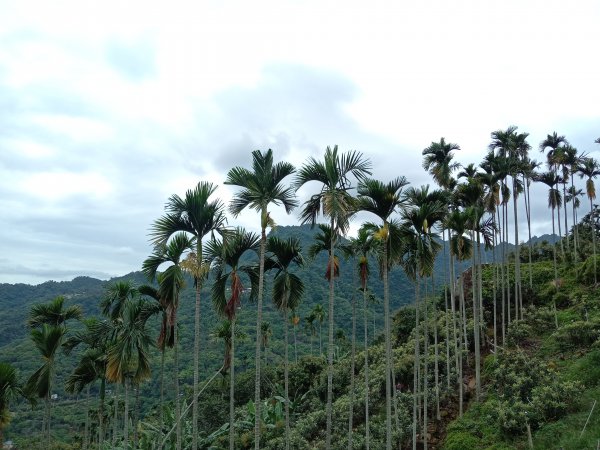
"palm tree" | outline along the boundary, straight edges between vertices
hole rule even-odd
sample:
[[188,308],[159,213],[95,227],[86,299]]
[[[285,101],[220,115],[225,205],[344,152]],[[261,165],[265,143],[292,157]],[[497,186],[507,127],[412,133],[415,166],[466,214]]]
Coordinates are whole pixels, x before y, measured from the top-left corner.
[[263,153],[259,149],[252,152],[253,163],[251,171],[241,167],[235,167],[228,172],[225,184],[234,185],[243,189],[235,194],[230,205],[230,211],[236,218],[245,208],[251,208],[260,213],[261,233],[259,259],[259,275],[257,313],[256,342],[255,409],[255,450],[260,449],[260,382],[261,378],[260,365],[260,334],[261,330],[266,241],[266,228],[274,225],[268,210],[269,204],[283,205],[288,215],[297,205],[293,188],[289,187],[284,187],[282,183],[284,179],[295,172],[294,166],[286,162],[273,163],[273,153],[270,149]]
[[194,345],[194,370],[192,418],[192,450],[196,450],[198,445],[198,393],[200,342],[201,289],[207,273],[206,266],[203,262],[202,241],[205,236],[221,229],[225,223],[224,204],[219,200],[209,200],[218,187],[208,182],[199,182],[195,188],[188,190],[183,198],[175,194],[170,197],[165,206],[167,214],[155,221],[151,228],[150,234],[152,242],[155,246],[165,245],[172,235],[182,232],[192,235],[195,239],[195,250],[190,253],[191,259],[195,261],[195,269],[191,270],[195,286]]
[[[559,177],[554,172],[551,171],[539,174],[535,180],[547,185],[549,189],[548,200],[548,205],[551,209],[552,215],[552,232],[555,236],[555,229],[554,210],[561,205],[561,195],[559,190],[555,186],[557,185]],[[556,244],[553,244],[553,251],[554,273],[554,284],[557,290],[559,285],[558,278],[556,248]],[[556,314],[556,307],[554,303],[555,317],[555,325],[558,329],[558,320]]]
[[382,270],[384,289],[384,327],[386,354],[386,449],[390,450],[392,445],[391,422],[391,408],[393,383],[391,378],[392,374],[392,361],[391,342],[388,275],[389,267],[389,227],[392,214],[403,205],[402,190],[408,183],[404,177],[399,177],[387,183],[372,179],[364,179],[360,181],[358,188],[358,200],[357,209],[372,213],[383,222],[374,236],[382,242]]
[[18,372],[10,363],[0,362],[0,449],[2,449],[4,441],[3,436],[3,430],[10,421],[10,414],[9,407],[11,402],[24,395],[22,388],[18,381]]
[[496,131],[491,134],[492,140],[488,147],[492,151],[497,150],[499,157],[506,158],[512,183],[513,212],[516,254],[515,263],[515,313],[518,319],[519,304],[521,308],[522,315],[522,306],[520,264],[520,247],[518,231],[518,214],[517,201],[520,191],[522,191],[522,186],[517,176],[522,166],[521,161],[526,158],[531,147],[527,142],[528,133],[517,133],[517,126],[510,126],[506,131],[500,130]]
[[56,354],[61,345],[67,329],[63,326],[43,324],[41,327],[31,330],[31,338],[39,352],[43,360],[43,364],[30,376],[24,387],[24,391],[29,398],[39,398],[44,399],[45,404],[44,431],[48,447],[50,447],[50,429],[51,407],[50,400],[55,376],[56,360]]
[[[107,324],[110,337],[110,342],[109,346],[113,346],[118,326],[123,322],[123,315],[128,304],[138,295],[138,291],[130,280],[125,281],[120,281],[110,284],[106,290],[105,295],[100,304],[102,313],[110,320]],[[120,380],[116,387],[114,406],[113,428],[112,445],[115,446],[117,437],[117,411],[119,404],[119,386],[123,384]]]
[[150,336],[145,328],[147,317],[145,313],[146,301],[139,298],[132,297],[126,301],[119,320],[115,322],[114,339],[108,350],[106,370],[106,376],[108,381],[120,383],[124,386],[125,395],[124,402],[124,430],[123,439],[125,448],[129,447],[129,398],[128,394],[131,384],[138,384],[142,381],[149,378],[151,373],[148,349],[152,344]]
[[85,347],[77,365],[66,381],[66,391],[71,392],[79,392],[100,380],[98,415],[98,446],[102,448],[104,437],[104,410],[106,387],[106,363],[111,329],[107,322],[102,322],[95,318],[91,318],[83,321],[85,328],[74,333],[62,343],[65,354],[69,355],[75,347],[84,343]]
[[[158,336],[156,345],[161,353],[161,357],[159,381],[160,387],[159,412],[159,428],[162,433],[164,418],[163,410],[164,408],[164,378],[165,356],[165,351],[167,347],[172,348],[174,341],[174,334],[168,325],[167,305],[163,302],[158,292],[158,289],[150,285],[142,285],[137,287],[139,294],[155,301],[155,314],[161,314],[161,322],[160,331]],[[170,342],[167,342],[167,330],[169,330]]]
[[[565,212],[565,219],[567,216],[567,204],[570,200],[570,198],[567,194],[569,190],[574,190],[574,175],[577,170],[578,165],[581,158],[585,157],[585,155],[578,155],[577,149],[571,145],[567,145],[564,149],[563,171],[564,185],[563,196]],[[577,251],[578,246],[577,225],[575,215],[575,205],[573,202],[572,207],[573,231],[573,256],[576,263],[578,258]],[[568,178],[570,178],[570,187],[566,190],[566,186]],[[567,228],[566,233],[568,240],[568,230]]]
[[224,342],[224,359],[222,368],[222,372],[225,373],[229,370],[231,361],[232,347],[232,335],[234,336],[234,340],[238,342],[245,339],[246,335],[242,330],[242,329],[236,326],[234,330],[232,330],[232,321],[225,319],[219,323],[219,325],[213,330],[212,335],[213,339]]
[[288,337],[288,319],[289,311],[297,309],[300,303],[304,293],[304,286],[302,280],[295,274],[290,271],[292,264],[299,267],[303,267],[304,261],[301,252],[302,249],[298,238],[289,238],[285,241],[274,236],[268,238],[266,250],[277,271],[274,277],[273,290],[273,301],[275,305],[284,315],[284,375],[285,409],[286,430],[285,432],[286,450],[289,450],[290,419],[289,416],[289,376]]
[[74,305],[64,308],[65,297],[59,296],[45,304],[37,304],[32,307],[29,313],[28,322],[29,327],[32,328],[40,327],[44,324],[56,326],[64,326],[68,320],[80,320],[82,316],[82,308],[78,305]]
[[[468,228],[469,216],[462,211],[456,210],[449,213],[445,220],[445,227],[451,231],[450,248],[450,252],[453,257],[452,270],[454,265],[454,260],[461,262],[467,259],[471,256],[472,248],[472,241],[466,236]],[[458,339],[460,348],[458,353],[459,359],[457,374],[457,380],[459,391],[459,416],[462,416],[463,410],[463,385],[462,372],[463,368],[462,361],[463,350],[468,349],[468,345],[466,325],[466,315],[463,271],[461,270],[459,276],[459,328],[459,334],[464,335]],[[502,314],[504,318],[504,303],[502,306]],[[503,322],[503,336],[504,334],[504,320]],[[453,303],[456,300],[452,299]]]
[[26,383],[24,389],[28,397],[44,398],[46,410],[45,415],[45,434],[49,446],[50,439],[51,402],[50,402],[55,374],[56,352],[62,344],[67,331],[67,321],[81,319],[82,315],[81,307],[76,305],[64,308],[64,297],[59,296],[46,304],[37,304],[32,307],[29,314],[28,325],[33,328],[30,336],[45,362],[30,377]]
[[[295,185],[296,191],[308,183],[314,181],[322,185],[319,193],[313,195],[305,202],[301,215],[302,224],[311,223],[313,227],[319,214],[329,218],[332,232],[332,238],[330,246],[330,272],[334,273],[336,235],[340,234],[345,235],[348,229],[350,217],[354,210],[354,201],[350,194],[351,185],[350,174],[360,180],[370,173],[371,165],[359,152],[351,151],[345,154],[338,154],[338,147],[334,145],[333,149],[327,146],[323,161],[317,161],[313,156],[301,168],[296,177]],[[331,449],[332,415],[332,403],[333,393],[332,389],[334,337],[334,277],[329,276],[329,301],[328,314],[329,318],[328,347],[328,370],[326,446],[327,450]]]
[[[232,322],[231,333],[230,382],[230,449],[234,450],[235,438],[234,392],[235,388],[234,370],[235,342],[234,335],[236,314],[245,289],[243,285],[242,274],[249,279],[251,286],[250,295],[252,299],[256,298],[259,279],[259,271],[255,264],[243,264],[241,260],[243,254],[249,251],[257,253],[259,245],[259,238],[256,234],[247,232],[242,228],[237,228],[234,232],[225,234],[222,241],[210,240],[206,246],[206,253],[214,266],[216,278],[211,289],[212,301],[217,312]],[[230,288],[226,288],[229,282]]]
[[[430,146],[424,149],[422,153],[424,157],[423,168],[431,174],[438,185],[447,192],[447,196],[454,189],[455,181],[452,177],[452,172],[460,167],[460,164],[452,161],[454,157],[453,152],[460,150],[460,145],[452,143],[446,143],[442,136],[439,143],[432,142]],[[448,316],[446,313],[446,353],[447,373],[450,374],[450,346],[448,336],[450,335],[449,330]],[[448,270],[446,272],[451,289],[452,299],[454,296],[454,281]],[[453,319],[454,333],[453,338],[456,351],[456,326],[455,317],[453,313]],[[448,290],[444,289],[446,312],[447,314],[447,296]],[[450,379],[448,375],[447,380],[449,390],[450,388]],[[448,231],[448,241],[450,238],[449,229]],[[453,310],[454,304],[452,300],[451,304]],[[452,255],[449,256],[451,265]],[[443,236],[446,230],[442,230]]]
[[423,150],[422,155],[425,157],[423,163],[423,168],[429,172],[440,187],[447,188],[451,173],[459,167],[459,163],[452,162],[453,156],[452,152],[455,151],[460,150],[460,146],[458,144],[450,143],[446,143],[445,139],[443,136],[438,143],[432,141],[431,145]]
[[123,314],[127,304],[137,296],[138,292],[136,288],[130,280],[118,281],[108,285],[105,295],[100,304],[101,310],[103,314],[114,322],[115,322],[123,318]]
[[[548,149],[548,153],[546,154],[548,167],[551,173],[555,175],[558,175],[558,168],[562,163],[564,159],[564,148],[570,144],[564,136],[560,136],[554,131],[552,135],[548,134],[546,138],[540,143],[539,148],[542,153]],[[564,259],[564,250],[562,240],[560,213],[562,198],[556,205],[558,221],[559,237],[559,241],[561,248],[561,253]],[[558,185],[561,179],[558,176],[554,179],[556,180],[555,185]]]
[[[181,416],[179,390],[178,343],[178,321],[177,316],[180,292],[185,285],[183,262],[183,256],[196,244],[196,239],[183,232],[174,234],[165,244],[158,244],[151,255],[142,263],[142,271],[151,282],[157,280],[159,285],[157,295],[165,312],[165,319],[162,323],[159,339],[159,346],[164,345],[175,349],[175,359],[174,363],[176,431],[177,447],[181,449]],[[161,272],[157,271],[162,267],[166,268]],[[198,398],[194,397],[192,404]]]
[[308,257],[313,261],[320,252],[327,252],[328,258],[325,273],[325,278],[329,281],[331,277],[336,278],[339,276],[339,261],[338,257],[331,253],[331,248],[332,242],[337,242],[339,236],[334,233],[328,224],[318,224],[319,232],[314,235],[315,242],[308,248]]
[[[499,175],[493,172],[493,168],[491,164],[487,164],[488,160],[480,165],[486,172],[479,173],[477,178],[479,182],[484,189],[485,193],[482,204],[483,209],[490,215],[494,229],[493,240],[493,249],[492,247],[494,272],[493,281],[493,318],[494,354],[497,354],[497,343],[498,339],[497,326],[497,294],[498,274],[496,260],[496,246],[497,242],[496,215],[497,208],[500,203],[500,187],[499,183],[500,179]],[[495,156],[492,154],[487,157],[494,160]],[[525,198],[526,210],[527,208],[527,195]]]
[[[350,238],[349,243],[341,247],[348,256],[358,259],[356,269],[359,276],[360,288],[363,293],[363,316],[364,338],[364,361],[365,383],[365,448],[369,450],[370,444],[369,405],[369,373],[368,350],[368,325],[367,321],[368,315],[367,302],[368,292],[367,287],[370,269],[369,268],[369,257],[380,249],[378,246],[379,241],[373,239],[372,226],[368,224],[364,224],[358,231],[357,237]],[[349,423],[349,440],[348,448],[352,448],[353,413],[354,405],[354,386],[355,322],[354,301],[353,304],[353,324],[351,386],[351,401]]]
[[87,388],[85,408],[86,415],[83,440],[82,447],[87,450],[89,443],[89,421],[90,417],[89,408],[90,385],[94,383],[99,378],[98,369],[102,369],[101,360],[104,356],[100,351],[93,349],[86,349],[81,356],[73,372],[70,374],[65,383],[65,391],[71,393],[75,393],[79,394],[84,388]]
[[[402,212],[404,221],[403,228],[408,231],[405,235],[405,241],[409,257],[404,266],[408,273],[413,273],[418,287],[422,278],[433,276],[433,265],[436,254],[441,245],[434,240],[435,235],[432,230],[436,223],[442,219],[445,212],[444,204],[441,200],[443,192],[439,191],[429,192],[429,186],[424,186],[420,188],[409,188],[406,193],[406,197],[409,207]],[[428,414],[427,401],[428,345],[429,339],[427,301],[424,301],[424,365],[423,378],[424,382],[423,399],[423,412],[424,448],[427,449],[427,428]],[[418,288],[415,303],[418,317]],[[436,396],[439,404],[439,394],[436,388]],[[418,343],[417,345],[416,360],[418,362]],[[418,324],[416,324],[416,334],[418,337]]]
[[537,175],[536,170],[540,167],[541,163],[527,158],[523,166],[523,174],[525,189],[525,202],[528,231],[528,245],[529,267],[529,287],[531,291],[533,289],[532,251],[532,247],[533,245],[531,237],[531,204],[530,189],[531,181],[534,180]]
[[587,157],[582,160],[577,170],[581,179],[582,178],[587,177],[586,184],[586,193],[590,202],[590,216],[592,228],[594,269],[594,283],[597,284],[597,272],[596,249],[596,222],[593,213],[593,201],[596,197],[596,193],[594,181],[593,179],[600,174],[600,166],[597,161],[590,157]]

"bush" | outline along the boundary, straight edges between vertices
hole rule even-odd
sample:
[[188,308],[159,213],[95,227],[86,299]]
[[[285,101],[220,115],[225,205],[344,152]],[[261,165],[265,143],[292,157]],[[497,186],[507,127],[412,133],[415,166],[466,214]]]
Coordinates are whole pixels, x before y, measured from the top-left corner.
[[587,348],[597,341],[600,336],[600,323],[593,321],[576,321],[562,327],[554,333],[557,342],[560,349],[564,351],[576,348]]
[[544,307],[546,308],[539,307],[541,308],[534,308],[525,312],[525,317],[528,317],[528,322],[533,330],[536,334],[545,333],[550,329],[554,328],[555,320],[554,312],[552,307]]
[[520,350],[506,352],[492,362],[491,373],[492,386],[497,390],[498,398],[494,402],[495,417],[501,429],[509,435],[521,434],[525,431],[527,422],[533,428],[537,428],[543,423],[561,416],[567,411],[570,399],[574,398],[579,388],[577,383],[566,381],[561,381],[553,370],[544,365],[542,361],[532,357]]
[[[594,257],[595,256],[591,255],[584,261],[580,268],[577,272],[577,280],[578,282],[590,285],[594,283]],[[600,259],[600,255],[596,255],[596,263],[597,275],[600,275]],[[596,277],[600,279],[600,276]]]
[[524,343],[527,339],[533,335],[533,331],[531,326],[523,320],[516,320],[512,322],[508,325],[507,341],[508,345],[512,347],[517,346]]
[[478,447],[479,440],[469,433],[462,431],[450,434],[446,440],[444,448],[446,450],[456,450],[473,449]]
[[562,292],[558,292],[553,295],[553,300],[555,303],[557,308],[565,308],[570,305],[570,299],[568,295],[566,293]]

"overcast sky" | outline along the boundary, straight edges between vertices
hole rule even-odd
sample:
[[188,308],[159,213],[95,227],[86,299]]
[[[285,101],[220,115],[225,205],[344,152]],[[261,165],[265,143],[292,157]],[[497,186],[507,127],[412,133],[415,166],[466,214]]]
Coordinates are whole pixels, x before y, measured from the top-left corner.
[[[457,158],[461,163],[480,162],[493,131],[513,125],[530,134],[529,142],[535,149],[548,132],[564,134],[575,147],[598,157],[599,146],[592,142],[600,135],[600,61],[598,57],[600,6],[599,1],[370,1],[170,1],[0,1],[0,282],[39,283],[49,279],[68,280],[80,274],[106,278],[138,270],[151,251],[147,238],[149,224],[163,213],[164,203],[172,193],[182,194],[202,179],[221,184],[228,169],[236,165],[249,167],[251,150],[273,148],[276,159],[302,164],[309,155],[321,158],[326,146],[338,144],[341,150],[356,149],[372,160],[374,176],[385,181],[402,174],[415,185],[431,182],[421,167],[421,150],[442,136],[463,147]],[[551,231],[544,189],[536,192],[534,235]],[[273,215],[279,224],[297,223],[297,213],[289,217],[276,209]],[[256,230],[257,219],[248,213],[235,222]],[[233,191],[221,187],[218,194],[227,201]]]

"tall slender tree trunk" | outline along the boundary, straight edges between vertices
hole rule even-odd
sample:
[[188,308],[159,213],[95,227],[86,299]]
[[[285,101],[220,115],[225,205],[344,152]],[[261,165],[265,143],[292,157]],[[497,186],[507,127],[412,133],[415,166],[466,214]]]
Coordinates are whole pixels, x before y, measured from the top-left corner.
[[139,437],[138,428],[139,420],[140,406],[140,385],[136,383],[135,388],[135,405],[134,409],[133,432],[133,448],[136,449],[138,448]]
[[473,329],[474,339],[475,367],[476,393],[476,401],[480,401],[480,334],[479,301],[477,293],[477,274],[476,249],[473,249],[472,258],[472,269],[471,273],[473,310],[474,325]]
[[395,381],[396,379],[395,372],[395,368],[393,358],[393,350],[392,352],[391,376],[392,382],[392,396],[394,415],[394,419],[396,430],[400,431],[399,432],[398,448],[401,448],[401,443],[402,439],[401,432],[401,426],[399,416],[398,399],[396,385]]
[[506,269],[505,273],[506,279],[506,292],[507,314],[508,324],[510,324],[512,320],[511,315],[511,301],[510,278],[510,265],[509,256],[507,251],[509,230],[508,221],[508,208],[507,204],[504,204],[504,231],[506,262]]
[[114,408],[113,415],[113,423],[112,444],[113,449],[116,445],[117,438],[118,420],[118,414],[119,392],[119,384],[115,384]]
[[181,450],[182,446],[181,418],[180,396],[179,381],[179,332],[176,319],[175,323],[174,356],[174,367],[175,375],[174,373],[175,393],[176,398],[175,401],[175,407],[176,429],[176,446],[177,450]]
[[128,448],[129,442],[129,384],[127,376],[124,381],[124,405],[123,434],[123,438],[124,448]]
[[[392,403],[391,366],[392,362],[391,351],[391,339],[390,316],[389,291],[388,278],[388,250],[389,242],[387,233],[384,240],[383,259],[383,273],[384,295],[384,310],[385,344],[385,378],[386,382],[385,387],[386,391],[386,450],[391,450],[392,446],[392,434],[391,427],[392,409],[391,401]],[[384,222],[384,227],[387,227],[387,223]]]
[[364,361],[365,383],[365,446],[366,450],[369,450],[370,446],[370,437],[369,414],[369,371],[368,348],[368,319],[367,296],[366,283],[363,287],[363,308],[364,330]]
[[374,310],[371,315],[372,315],[373,323],[372,336],[372,340],[374,340],[376,336],[376,315]]
[[[451,372],[450,355],[450,332],[449,319],[448,315],[449,313],[448,294],[449,284],[444,289],[445,326],[446,334],[445,344],[446,348],[446,370],[447,392],[449,393],[451,389],[451,383],[450,376]],[[448,261],[446,258],[446,244],[444,241],[444,279],[448,282],[449,273],[448,266]]]
[[519,317],[519,309],[521,319],[523,319],[521,292],[520,256],[520,248],[518,228],[518,219],[517,196],[517,189],[516,176],[513,176],[513,206],[515,245],[515,316],[517,320]]
[[101,379],[100,391],[99,395],[98,418],[98,438],[99,448],[101,449],[103,445],[104,441],[104,408],[105,400],[106,384],[106,380],[103,376]]
[[51,391],[50,389],[48,393],[46,396],[46,443],[47,441],[48,448],[50,448],[51,438],[51,425],[50,427],[51,421]]
[[526,179],[524,176],[525,187],[526,185],[525,194],[525,205],[527,221],[528,231],[528,248],[529,270],[529,287],[531,291],[533,289],[532,272],[532,251],[531,228],[531,202],[529,186],[530,182],[528,176]]
[[[230,356],[230,369],[229,412],[229,446],[230,450],[235,450],[235,412],[234,407],[235,397],[235,376],[234,365],[235,361],[234,357],[235,351],[235,327],[236,321],[234,316],[231,320],[230,326],[231,330],[230,341],[231,341]],[[259,411],[256,407],[256,402],[255,404],[255,414],[258,415]]]
[[424,339],[423,358],[423,373],[422,377],[423,381],[423,390],[422,394],[423,398],[423,446],[424,450],[427,450],[428,446],[427,434],[428,430],[428,416],[429,412],[428,403],[429,398],[428,393],[429,345],[429,331],[428,327],[429,323],[428,298],[427,285],[427,280],[425,277],[424,284],[425,290],[423,300],[423,335]]
[[501,221],[500,210],[502,208],[497,208],[497,222],[500,228],[498,232],[499,244],[501,246],[500,253],[500,261],[499,265],[500,279],[499,287],[501,292],[501,322],[502,345],[505,346],[506,332],[506,322],[505,299],[506,301],[504,285],[505,286],[504,272],[505,256],[505,248],[503,244],[503,236],[502,238],[503,226],[499,225]]
[[[86,400],[85,404],[86,414],[84,430],[83,449],[87,450],[89,445],[90,423],[89,402],[90,396],[90,386],[88,383],[86,391]],[[0,435],[0,449],[3,442]]]
[[[562,237],[561,222],[561,217],[560,212],[561,206],[559,201],[556,209],[557,211],[558,236],[561,250],[561,255],[564,262],[565,259],[565,253],[563,241]],[[558,189],[557,187],[557,191],[558,193]]]
[[420,279],[417,272],[415,286],[415,334],[414,356],[413,377],[413,412],[412,435],[412,449],[417,450],[417,428],[419,420],[417,412],[418,398],[420,394],[420,386],[418,373],[420,364],[419,355],[420,351],[419,322],[419,287]]
[[596,223],[594,215],[594,210],[592,202],[592,198],[590,196],[590,216],[591,228],[593,240],[593,244],[594,266],[594,285],[597,286],[597,274],[596,241]]
[[[202,283],[200,277],[196,277],[195,295],[194,334],[194,366],[192,412],[192,450],[197,450],[198,446],[198,400],[199,378],[200,334],[201,302],[201,291]],[[197,241],[196,256],[197,270],[200,270],[202,262],[202,236],[196,236]]]
[[254,431],[255,437],[255,450],[260,450],[260,440],[261,416],[260,412],[261,406],[261,365],[260,358],[261,350],[260,345],[261,339],[262,309],[264,285],[264,269],[266,242],[266,232],[268,212],[264,206],[261,212],[261,236],[259,262],[259,279],[258,290],[257,307],[256,350],[255,355],[256,363],[255,386],[255,412],[256,410]]
[[[449,249],[450,279],[450,302],[453,326],[453,339],[454,347],[455,365],[457,372],[459,393],[462,385],[462,382],[459,371],[459,349],[461,346],[460,337],[459,339],[460,321],[457,331],[456,314],[456,309],[455,305],[456,299],[456,295],[454,257],[451,249]],[[448,230],[448,242],[451,242],[450,230]]]
[[320,318],[319,323],[319,354],[322,358],[323,355],[322,348],[322,322]]
[[328,312],[329,314],[328,351],[327,389],[327,398],[326,413],[327,417],[326,430],[326,449],[331,450],[332,424],[332,409],[333,387],[333,366],[334,334],[334,285],[335,263],[335,256],[334,252],[335,242],[335,224],[332,217],[330,224],[332,235],[330,246],[330,255],[329,302]]
[[299,362],[298,361],[297,342],[296,324],[294,321],[293,330],[294,345],[295,363]]
[[165,347],[163,343],[163,347],[161,350],[161,355],[160,378],[160,393],[159,416],[159,421],[160,439],[162,439],[164,422],[164,377],[165,355]]
[[494,354],[497,355],[497,341],[498,337],[497,328],[497,288],[498,268],[496,262],[496,250],[497,240],[495,215],[496,214],[492,213],[493,224],[494,228],[493,237],[493,247],[492,251],[493,265],[494,271],[492,279],[493,285],[493,324]]
[[577,198],[576,199],[574,184],[574,177],[572,170],[570,175],[571,181],[571,192],[573,193],[571,201],[572,203],[572,208],[573,230],[573,248],[574,260],[576,264],[578,261],[578,229],[577,224],[575,203]]
[[465,303],[464,274],[461,267],[461,273],[459,277],[460,291],[459,290],[460,300],[460,304],[462,319],[463,331],[462,329],[464,343],[464,347],[468,352],[469,346],[467,328],[466,301]]
[[434,275],[432,271],[431,282],[432,280],[432,295],[433,303],[432,301],[433,313],[434,341],[434,376],[435,390],[436,412],[436,419],[438,422],[441,418],[440,413],[440,403],[439,380],[439,361],[438,338],[437,316],[435,284],[434,279]]
[[568,220],[567,205],[566,188],[566,184],[567,180],[563,178],[563,200],[564,212],[565,234],[565,241],[567,249],[567,253],[570,252],[570,241],[568,233]]
[[285,342],[284,353],[284,379],[285,401],[285,446],[286,450],[289,450],[290,446],[290,413],[289,406],[290,402],[289,393],[289,360],[288,349],[289,345],[288,340],[288,331],[289,321],[287,303],[287,298],[284,305],[284,338]]
[[351,300],[352,306],[352,335],[351,362],[350,385],[350,402],[348,426],[348,449],[352,450],[353,446],[353,417],[355,397],[355,368],[356,346],[356,303],[354,286],[355,288],[355,272],[353,269],[353,283],[352,281],[353,291]]
[[[553,246],[553,252],[554,272],[554,276],[555,290],[558,291],[558,276],[557,267],[556,246],[556,242]],[[556,303],[553,298],[553,305],[555,320],[555,326],[558,330],[558,320],[557,316]],[[553,235],[555,235],[555,225],[554,208],[552,208],[552,221]]]

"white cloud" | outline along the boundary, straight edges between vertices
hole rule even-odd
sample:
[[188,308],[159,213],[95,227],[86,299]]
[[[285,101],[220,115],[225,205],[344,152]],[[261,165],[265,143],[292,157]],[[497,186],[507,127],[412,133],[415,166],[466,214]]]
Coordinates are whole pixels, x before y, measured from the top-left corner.
[[[391,1],[357,2],[275,0],[260,2],[57,1],[4,1],[0,18],[0,209],[0,238],[7,263],[0,266],[0,281],[69,277],[84,267],[95,273],[117,274],[138,268],[150,250],[145,238],[149,224],[162,213],[165,201],[173,192],[182,195],[202,178],[220,185],[228,169],[235,165],[249,166],[251,150],[273,148],[277,157],[301,165],[308,155],[319,157],[327,145],[339,144],[341,150],[357,149],[373,160],[375,176],[386,180],[402,174],[417,186],[430,180],[421,168],[421,150],[442,136],[462,147],[456,158],[463,163],[478,162],[487,146],[490,132],[514,124],[528,133],[534,150],[545,135],[556,129],[582,151],[595,151],[593,140],[599,136],[600,68],[593,44],[600,41],[600,12],[595,1],[478,2],[473,0],[406,2]],[[298,218],[275,210],[274,215],[279,224],[294,223]],[[236,222],[255,228],[255,216],[246,212]],[[548,218],[540,218],[533,227],[537,234],[548,231]],[[229,200],[233,188],[221,186],[217,194]],[[540,214],[545,213],[545,191],[538,192]]]

